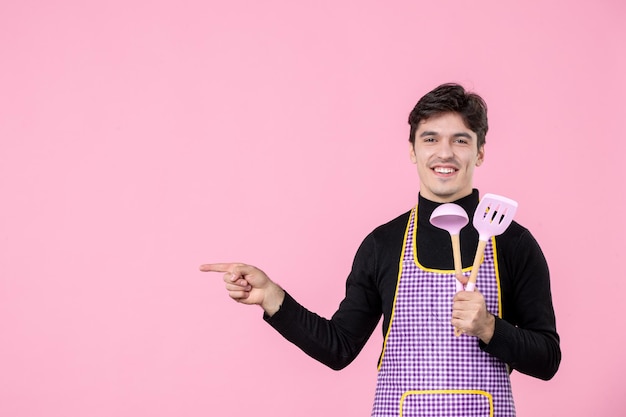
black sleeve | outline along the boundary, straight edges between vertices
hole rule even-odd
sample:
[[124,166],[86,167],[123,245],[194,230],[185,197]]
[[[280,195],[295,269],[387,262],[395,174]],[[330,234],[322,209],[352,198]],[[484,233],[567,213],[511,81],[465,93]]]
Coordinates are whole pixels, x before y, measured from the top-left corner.
[[488,345],[481,344],[482,349],[497,357],[522,373],[545,380],[551,379],[557,371],[561,360],[560,342],[556,327],[550,287],[549,270],[544,256],[538,244],[529,231],[520,227],[522,230],[515,239],[503,240],[502,251],[497,254],[503,268],[502,274],[506,276],[506,282],[502,282],[503,292],[503,319],[496,318],[494,335]]
[[354,360],[374,330],[381,316],[381,300],[375,284],[376,264],[376,254],[374,237],[370,235],[362,243],[355,257],[351,271],[347,280],[345,297],[337,310],[330,320],[309,311],[287,294],[281,308],[271,317],[264,315],[264,319],[283,336],[313,358],[336,370],[344,368]]

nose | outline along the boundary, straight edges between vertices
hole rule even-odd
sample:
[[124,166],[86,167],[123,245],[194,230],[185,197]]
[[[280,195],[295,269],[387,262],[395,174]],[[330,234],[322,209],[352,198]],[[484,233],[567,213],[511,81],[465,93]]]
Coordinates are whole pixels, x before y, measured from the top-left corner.
[[439,145],[437,148],[437,155],[440,159],[445,160],[452,158],[454,155],[453,149],[450,142],[446,140],[442,140],[438,143]]

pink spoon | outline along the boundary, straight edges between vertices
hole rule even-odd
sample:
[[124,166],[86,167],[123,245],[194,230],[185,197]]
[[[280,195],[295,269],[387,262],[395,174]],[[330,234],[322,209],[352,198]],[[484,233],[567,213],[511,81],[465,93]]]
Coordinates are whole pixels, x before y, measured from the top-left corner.
[[[456,286],[457,292],[464,290],[463,285],[457,278],[462,274],[462,265],[459,234],[461,229],[468,224],[469,220],[468,216],[465,210],[457,204],[451,203],[445,203],[436,208],[431,215],[430,220],[431,224],[437,227],[445,230],[449,232],[451,237],[454,261],[455,275],[457,277]],[[461,335],[461,330],[455,328],[455,334],[457,337]]]
[[[453,252],[455,275],[458,276],[462,274],[462,266],[459,235],[460,231],[469,221],[468,215],[464,209],[458,205],[453,203],[445,203],[436,208],[431,215],[430,220],[431,224],[450,233]],[[457,281],[457,285],[462,291],[462,286],[460,282]]]

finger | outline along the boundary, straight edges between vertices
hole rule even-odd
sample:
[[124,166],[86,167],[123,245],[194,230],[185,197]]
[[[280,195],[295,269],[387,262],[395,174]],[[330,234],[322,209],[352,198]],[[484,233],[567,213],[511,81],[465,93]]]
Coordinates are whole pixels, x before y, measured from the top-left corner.
[[252,274],[255,270],[256,272],[257,268],[253,266],[245,264],[237,263],[235,264],[229,264],[233,267],[228,271],[230,272],[234,275],[239,276],[246,276]]
[[234,285],[241,287],[250,287],[251,289],[251,285],[248,282],[248,281],[242,278],[240,278],[233,282]]
[[453,298],[453,301],[467,301],[476,300],[479,296],[480,293],[469,291],[460,291],[455,294]]
[[229,291],[229,296],[233,299],[237,301],[245,300],[249,297],[250,293],[249,291],[235,290],[237,291]]
[[470,278],[462,274],[458,274],[457,276],[456,274],[456,279],[464,286],[466,285]]
[[225,272],[233,274],[233,276],[243,276],[248,275],[252,273],[258,269],[253,266],[240,263],[217,263],[213,264],[204,264],[200,266],[200,270],[204,272]]
[[216,263],[212,264],[206,264],[200,265],[200,270],[204,272],[229,272],[238,264],[230,263]]
[[229,283],[240,283],[240,281],[244,281],[247,283],[244,278],[241,277],[237,274],[230,272],[228,272],[223,275],[223,278],[224,282]]
[[229,291],[250,291],[253,287],[244,280],[240,280],[244,282],[242,283],[233,283],[227,282],[225,285],[226,290]]
[[455,335],[459,336],[460,334],[465,333],[465,331],[461,326],[465,323],[459,319],[452,319],[450,323],[455,329]]
[[463,310],[459,308],[454,308],[451,315],[452,319],[461,320],[463,320],[465,317],[466,316],[466,312]]
[[249,265],[240,263],[216,263],[214,264],[204,264],[200,266],[200,270],[204,272],[229,272],[237,276],[249,275],[258,269],[253,266]]

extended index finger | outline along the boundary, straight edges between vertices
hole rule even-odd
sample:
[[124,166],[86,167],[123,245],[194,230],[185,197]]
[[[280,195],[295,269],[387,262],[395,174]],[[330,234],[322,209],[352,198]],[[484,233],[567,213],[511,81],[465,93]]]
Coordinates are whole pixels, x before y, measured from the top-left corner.
[[211,264],[204,264],[200,266],[200,270],[204,272],[231,272],[237,264],[231,263],[215,263]]

